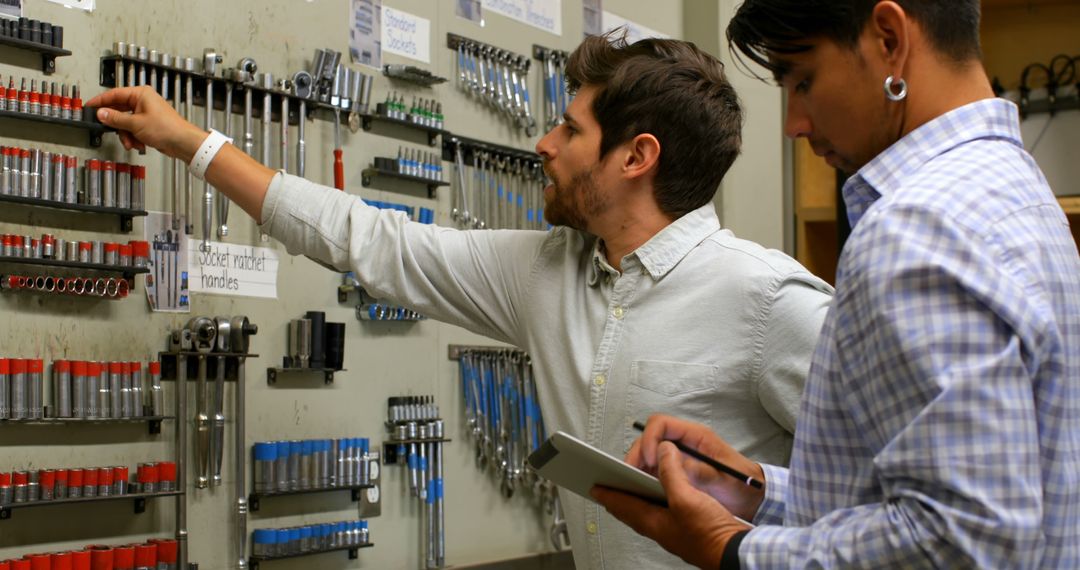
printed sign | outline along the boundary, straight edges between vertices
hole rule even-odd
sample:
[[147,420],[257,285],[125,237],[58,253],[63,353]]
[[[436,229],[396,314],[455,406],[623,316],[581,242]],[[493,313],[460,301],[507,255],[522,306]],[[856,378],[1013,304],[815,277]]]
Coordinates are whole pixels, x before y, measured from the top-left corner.
[[352,0],[352,7],[350,27],[350,54],[352,62],[377,68],[381,68],[381,0]]
[[183,224],[177,224],[177,229],[173,229],[173,217],[172,213],[150,212],[144,222],[145,238],[151,245],[149,264],[150,273],[144,276],[143,281],[148,302],[152,311],[185,313],[190,312],[189,277],[188,259]]
[[637,23],[626,19],[605,10],[602,12],[603,16],[603,28],[605,32],[610,31],[616,28],[625,26],[627,30],[627,42],[632,43],[645,38],[670,38],[670,36]]
[[420,17],[384,6],[382,12],[382,48],[387,52],[403,56],[426,63],[430,63],[430,21]]
[[209,241],[209,251],[203,251],[199,248],[204,243],[200,239],[190,238],[186,241],[191,268],[189,284],[191,291],[196,292],[236,296],[268,298],[277,298],[276,285],[279,261],[277,252],[269,248]]
[[19,18],[22,14],[22,0],[0,0],[0,16],[5,16],[13,18]]
[[562,26],[561,8],[563,0],[483,0],[484,9],[500,14],[550,33],[561,36]]

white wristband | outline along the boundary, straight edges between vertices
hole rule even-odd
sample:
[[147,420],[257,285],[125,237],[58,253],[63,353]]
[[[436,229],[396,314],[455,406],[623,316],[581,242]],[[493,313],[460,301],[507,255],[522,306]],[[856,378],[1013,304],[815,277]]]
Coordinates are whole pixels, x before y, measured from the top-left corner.
[[189,172],[195,177],[200,180],[204,180],[205,173],[211,162],[221,148],[227,143],[232,143],[233,139],[229,138],[223,134],[213,129],[211,129],[208,137],[204,140],[192,159],[188,166]]

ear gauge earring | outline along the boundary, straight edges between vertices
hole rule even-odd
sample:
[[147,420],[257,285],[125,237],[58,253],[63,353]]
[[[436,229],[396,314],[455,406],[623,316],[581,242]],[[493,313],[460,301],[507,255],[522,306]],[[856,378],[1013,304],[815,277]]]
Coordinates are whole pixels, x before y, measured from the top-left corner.
[[[884,90],[887,97],[890,101],[898,102],[904,100],[908,93],[906,81],[902,79],[897,79],[890,75],[884,80]],[[894,86],[900,91],[894,93]]]

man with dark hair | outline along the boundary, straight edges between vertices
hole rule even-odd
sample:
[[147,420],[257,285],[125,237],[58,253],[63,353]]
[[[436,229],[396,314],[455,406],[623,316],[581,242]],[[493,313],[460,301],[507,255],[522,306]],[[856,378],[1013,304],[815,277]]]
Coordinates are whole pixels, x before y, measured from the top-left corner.
[[[763,461],[787,464],[804,379],[832,289],[785,255],[736,238],[720,226],[710,200],[739,150],[742,112],[720,62],[682,41],[646,40],[629,45],[618,37],[588,38],[572,55],[567,71],[577,92],[564,121],[536,145],[552,183],[545,190],[545,217],[558,227],[550,231],[459,231],[408,222],[402,214],[369,208],[357,197],[268,169],[226,143],[214,157],[214,137],[182,120],[148,88],[115,89],[91,100],[104,124],[118,128],[126,147],[148,145],[198,166],[210,162],[204,176],[261,223],[263,230],[282,241],[290,253],[302,253],[339,270],[352,269],[368,291],[432,317],[523,348],[532,355],[546,427],[572,434],[613,454],[625,453],[635,436],[631,423],[659,410],[687,415],[723,431],[740,451]],[[577,568],[682,567],[680,560],[639,537],[590,502],[565,494],[563,498]]]
[[[669,509],[597,487],[593,495],[620,519],[684,559],[703,568],[1080,568],[1080,278],[1080,258],[1066,219],[1040,171],[1021,143],[1017,108],[994,95],[978,60],[979,0],[745,0],[730,25],[727,37],[736,50],[772,71],[787,94],[786,134],[805,138],[831,164],[854,174],[842,190],[853,229],[839,262],[836,294],[811,366],[789,470],[749,460],[705,426],[664,416],[653,416],[626,461],[657,472],[667,491]],[[765,483],[763,491],[683,456],[669,440],[678,441]],[[758,523],[754,529],[732,515]]]

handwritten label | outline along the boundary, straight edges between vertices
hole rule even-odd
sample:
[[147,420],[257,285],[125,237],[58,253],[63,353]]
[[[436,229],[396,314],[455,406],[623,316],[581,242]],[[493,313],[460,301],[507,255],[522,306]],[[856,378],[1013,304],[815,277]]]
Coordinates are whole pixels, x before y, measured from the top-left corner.
[[484,0],[484,9],[497,13],[550,33],[561,36],[562,30],[562,0]]
[[381,24],[382,28],[382,49],[387,52],[403,56],[426,63],[430,63],[430,21],[420,17],[384,6],[382,12]]
[[199,249],[203,241],[196,239],[189,239],[188,244],[191,263],[190,290],[196,292],[236,296],[271,298],[277,298],[276,286],[278,267],[278,255],[273,249],[217,242],[210,242],[209,252]]

